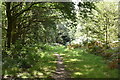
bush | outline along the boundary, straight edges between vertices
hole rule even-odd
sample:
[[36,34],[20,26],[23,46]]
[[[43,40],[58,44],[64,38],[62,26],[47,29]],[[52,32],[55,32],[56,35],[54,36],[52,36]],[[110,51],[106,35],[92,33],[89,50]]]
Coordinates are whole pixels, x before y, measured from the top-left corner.
[[66,48],[71,49],[80,48],[82,46],[79,44],[70,44],[66,46],[68,47]]
[[22,45],[17,43],[13,46],[12,46],[10,50],[5,52],[5,50],[3,54],[5,53],[5,55],[3,55],[3,61],[4,59],[3,63],[4,61],[3,67],[9,68],[10,67],[5,65],[10,63],[8,62],[10,61],[12,62],[9,62],[13,64],[10,64],[11,68],[15,67],[19,68],[23,68],[27,69],[33,66],[34,64],[35,63],[39,61],[41,57],[40,53],[39,55],[38,52],[38,46],[34,44],[35,45],[31,44],[33,45],[28,45],[20,46]]
[[108,62],[108,67],[111,69],[119,68],[120,59],[113,59],[113,60]]
[[88,43],[88,51],[91,51],[89,52],[97,55],[101,55],[101,53],[103,53],[105,49],[103,45],[104,44],[98,41],[92,41]]

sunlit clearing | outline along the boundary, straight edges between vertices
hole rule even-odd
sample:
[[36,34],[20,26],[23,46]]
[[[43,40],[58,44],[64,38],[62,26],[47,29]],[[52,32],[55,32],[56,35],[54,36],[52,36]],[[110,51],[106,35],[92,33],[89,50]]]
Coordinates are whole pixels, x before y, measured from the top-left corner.
[[43,73],[36,71],[33,72],[34,74],[35,75],[43,76]]
[[27,78],[29,78],[27,77],[31,75],[30,74],[26,72],[22,73],[20,73],[19,72],[18,77]]
[[85,68],[90,68],[92,66],[88,65],[84,65]]
[[65,62],[74,62],[78,61],[82,61],[84,60],[75,59],[71,59],[68,61]]
[[93,69],[86,69],[87,72],[90,73],[88,72],[95,70]]
[[83,73],[77,72],[73,73],[76,75],[83,75]]

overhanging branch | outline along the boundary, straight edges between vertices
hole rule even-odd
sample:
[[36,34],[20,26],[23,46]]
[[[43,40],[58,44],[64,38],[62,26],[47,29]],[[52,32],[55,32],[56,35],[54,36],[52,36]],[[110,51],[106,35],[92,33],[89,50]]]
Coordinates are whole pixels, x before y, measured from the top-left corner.
[[30,10],[30,8],[35,4],[39,4],[37,3],[32,3],[29,7],[21,11],[15,15],[16,18],[25,12],[29,10]]

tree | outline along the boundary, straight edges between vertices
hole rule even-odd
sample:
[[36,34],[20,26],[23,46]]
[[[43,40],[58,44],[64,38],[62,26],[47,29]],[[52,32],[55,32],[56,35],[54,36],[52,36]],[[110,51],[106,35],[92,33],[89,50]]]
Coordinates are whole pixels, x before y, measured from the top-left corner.
[[[33,6],[32,5],[36,4],[34,3],[30,4],[29,6],[26,4],[28,6],[24,7],[23,8],[23,9],[19,11],[17,10],[15,10],[21,8],[22,5],[23,7],[23,3],[22,2],[18,3],[15,5],[15,3],[7,2],[6,3],[6,12],[8,24],[7,33],[7,47],[10,48],[11,40],[13,40],[13,36],[12,33],[14,29],[15,31],[16,27],[16,23],[18,22],[16,22],[18,17],[25,12],[29,10],[31,10],[29,9]],[[18,12],[17,13],[17,11],[18,11]]]
[[[30,40],[30,36],[28,35],[31,35],[31,40],[43,42],[56,42],[56,38],[58,33],[57,33],[58,31],[56,25],[62,21],[64,21],[68,22],[70,26],[67,27],[72,27],[76,25],[72,23],[75,23],[76,21],[76,14],[74,6],[74,3],[72,2],[65,3],[61,2],[51,3],[44,3],[34,2],[30,3],[18,2],[7,2],[2,4],[7,8],[2,8],[5,9],[6,13],[3,13],[7,15],[7,16],[2,15],[4,19],[6,16],[7,20],[2,21],[6,24],[6,21],[7,21],[7,25],[3,25],[5,26],[3,28],[6,30],[3,36],[7,35],[6,37],[7,41],[5,41],[5,47],[6,45],[9,49],[11,45],[11,44],[15,44],[17,40],[20,40],[22,43],[23,44]],[[84,6],[81,7],[83,8],[85,7],[85,9],[89,7]],[[88,4],[81,4],[84,5],[88,5]],[[83,14],[87,12],[82,12]],[[91,3],[89,3],[90,6]]]
[[117,3],[105,2],[97,2],[99,3],[95,3],[96,8],[94,8],[96,9],[91,11],[92,14],[87,15],[91,17],[86,18],[82,19],[84,18],[80,18],[80,22],[82,26],[81,32],[83,33],[81,35],[87,34],[87,37],[97,40],[101,41],[106,43],[106,45],[113,41],[117,40],[117,33],[118,35],[117,26],[117,20],[114,19],[117,18]]

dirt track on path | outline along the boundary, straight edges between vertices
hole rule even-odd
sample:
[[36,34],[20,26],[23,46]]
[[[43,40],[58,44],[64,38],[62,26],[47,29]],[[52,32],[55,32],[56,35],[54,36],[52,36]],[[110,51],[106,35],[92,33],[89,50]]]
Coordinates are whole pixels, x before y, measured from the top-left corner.
[[56,68],[56,72],[53,74],[53,78],[56,80],[65,80],[65,78],[69,78],[69,74],[68,73],[65,69],[65,65],[63,63],[63,58],[60,54],[56,53],[54,55],[56,56],[57,60]]

